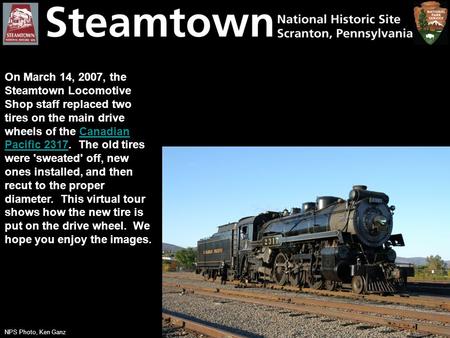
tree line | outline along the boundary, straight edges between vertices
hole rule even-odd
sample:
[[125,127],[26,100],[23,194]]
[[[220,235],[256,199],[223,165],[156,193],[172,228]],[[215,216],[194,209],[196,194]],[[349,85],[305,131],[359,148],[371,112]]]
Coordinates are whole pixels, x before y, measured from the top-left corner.
[[446,278],[450,277],[447,263],[438,255],[431,255],[426,258],[426,265],[421,265],[415,266],[415,277],[424,278]]

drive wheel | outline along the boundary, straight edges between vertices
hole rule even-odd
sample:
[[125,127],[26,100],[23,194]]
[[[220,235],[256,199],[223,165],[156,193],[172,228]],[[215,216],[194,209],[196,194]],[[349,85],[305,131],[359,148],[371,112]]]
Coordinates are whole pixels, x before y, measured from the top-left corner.
[[324,284],[325,289],[329,291],[334,291],[336,290],[338,286],[338,282],[337,281],[327,280],[326,280]]
[[322,289],[324,284],[323,280],[320,279],[316,280],[315,279],[310,282],[310,286],[312,289],[316,289],[317,290]]
[[310,288],[318,290],[318,289],[322,289],[324,285],[324,281],[321,277],[317,276],[318,277],[312,276],[311,272],[309,272],[308,275],[309,275],[307,279],[308,283],[308,285]]
[[300,272],[296,272],[298,273],[291,273],[289,276],[289,280],[291,285],[294,286],[299,286],[300,280]]
[[363,293],[363,292],[365,288],[365,280],[363,276],[353,276],[352,281],[352,289],[353,293],[359,294]]
[[276,283],[280,285],[285,285],[287,281],[287,276],[288,276],[287,272],[288,260],[285,254],[284,254],[280,252],[275,258],[273,269],[273,277]]

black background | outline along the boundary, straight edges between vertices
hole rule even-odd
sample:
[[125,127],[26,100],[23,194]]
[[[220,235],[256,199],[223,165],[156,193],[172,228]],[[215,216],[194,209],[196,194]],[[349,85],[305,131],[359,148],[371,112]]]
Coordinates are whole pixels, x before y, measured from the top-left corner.
[[2,276],[2,328],[50,328],[64,329],[74,336],[109,336],[118,334],[129,337],[158,335],[160,327],[161,291],[161,147],[165,145],[272,145],[291,144],[324,145],[437,144],[448,143],[444,108],[448,110],[448,43],[446,31],[434,45],[428,46],[417,36],[415,40],[343,41],[317,41],[265,39],[175,38],[79,39],[67,35],[56,40],[45,37],[48,26],[44,19],[47,9],[55,5],[66,6],[66,13],[77,7],[84,14],[100,13],[107,17],[112,14],[171,13],[178,7],[186,14],[203,13],[235,14],[251,13],[320,15],[324,13],[370,14],[387,13],[401,16],[407,28],[415,31],[413,13],[414,4],[399,0],[385,1],[314,1],[291,4],[281,1],[271,3],[222,1],[211,3],[192,1],[139,3],[133,1],[113,2],[40,2],[40,45],[33,47],[1,46],[0,61],[2,71],[66,72],[70,71],[125,72],[134,91],[136,106],[128,115],[128,124],[138,139],[147,141],[147,150],[136,155],[132,164],[138,174],[132,179],[115,181],[114,190],[151,193],[145,214],[152,225],[153,246],[134,248],[87,248],[79,249],[57,248],[20,249],[0,247],[0,257]]

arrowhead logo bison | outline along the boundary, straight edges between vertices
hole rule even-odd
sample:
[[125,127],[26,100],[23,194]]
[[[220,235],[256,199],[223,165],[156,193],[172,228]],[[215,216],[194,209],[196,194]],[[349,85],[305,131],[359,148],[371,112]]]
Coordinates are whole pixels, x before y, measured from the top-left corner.
[[428,1],[421,3],[421,6],[414,7],[414,13],[416,25],[418,30],[424,41],[430,45],[434,43],[439,37],[441,33],[445,26],[447,18],[447,8],[440,8],[440,3],[436,1]]

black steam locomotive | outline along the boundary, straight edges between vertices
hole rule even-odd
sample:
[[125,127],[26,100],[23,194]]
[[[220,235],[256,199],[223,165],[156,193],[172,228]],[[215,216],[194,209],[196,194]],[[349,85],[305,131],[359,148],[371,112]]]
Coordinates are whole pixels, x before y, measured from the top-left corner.
[[351,283],[353,293],[395,293],[406,286],[407,276],[412,276],[414,272],[411,267],[401,267],[395,264],[396,254],[392,247],[405,245],[401,234],[392,235],[394,206],[388,206],[389,198],[386,194],[367,190],[367,186],[359,185],[353,187],[347,200],[336,197],[326,196],[318,197],[316,202],[303,203],[302,208],[293,208],[291,212],[266,212],[255,216],[242,218],[237,222],[226,224],[218,227],[218,232],[206,239],[198,241],[198,250],[197,273],[201,273],[205,278],[216,278],[225,266],[229,278],[255,282],[275,282],[281,285],[289,284],[321,289],[335,290],[341,288],[343,283]]

